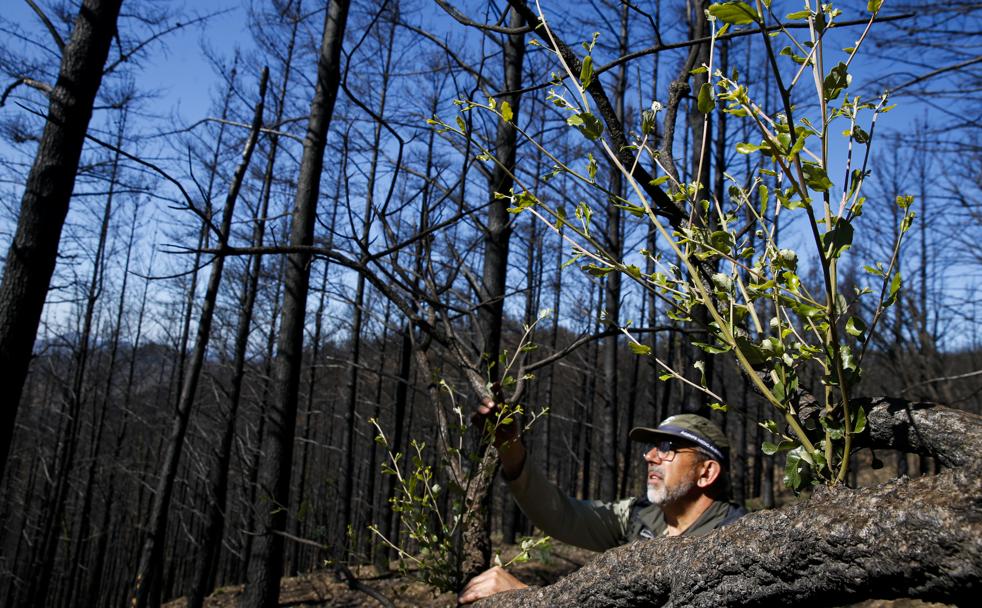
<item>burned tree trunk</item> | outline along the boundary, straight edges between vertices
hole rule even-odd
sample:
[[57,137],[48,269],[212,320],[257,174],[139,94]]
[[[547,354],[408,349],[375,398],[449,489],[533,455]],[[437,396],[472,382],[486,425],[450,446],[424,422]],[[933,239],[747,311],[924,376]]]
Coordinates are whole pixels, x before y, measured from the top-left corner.
[[867,447],[900,449],[933,456],[950,469],[937,476],[893,480],[873,488],[819,488],[810,500],[777,510],[756,512],[704,538],[666,538],[634,543],[606,552],[589,565],[551,586],[499,594],[481,602],[479,606],[771,606],[794,602],[806,605],[836,605],[868,599],[910,598],[968,605],[979,590],[982,570],[982,491],[982,417],[936,405],[880,399],[869,402]]
[[70,41],[64,50],[58,80],[51,91],[47,120],[25,188],[16,231],[6,259],[0,293],[0,364],[5,371],[5,394],[0,406],[0,477],[4,470],[14,428],[14,422],[47,292],[55,266],[62,228],[68,210],[85,136],[113,36],[122,0],[89,0],[84,3],[74,24]]
[[[160,591],[165,542],[172,497],[191,412],[204,365],[218,294],[222,282],[225,256],[219,255],[215,259],[204,298],[191,362],[182,386],[178,407],[172,422],[142,546],[141,555],[129,602],[132,607],[137,608],[159,603],[156,597]],[[223,254],[230,238],[235,205],[260,132],[269,70],[264,68],[260,79],[259,98],[241,161],[234,173],[227,197],[219,234],[219,251]]]
[[[263,440],[261,468],[259,474],[258,525],[251,551],[247,586],[240,605],[245,608],[265,608],[276,605],[283,568],[283,534],[286,530],[299,389],[300,382],[306,305],[309,288],[311,252],[301,250],[288,256],[284,281],[283,310],[275,361],[276,393],[267,418],[268,430]],[[340,59],[350,0],[331,0],[326,11],[314,95],[312,100],[294,206],[290,240],[292,246],[304,248],[312,243],[326,143],[340,81]]]
[[[524,33],[506,35],[504,42],[504,82],[507,93],[501,96],[502,101],[511,104],[513,119],[499,122],[494,150],[501,160],[492,173],[489,184],[490,203],[484,240],[482,305],[478,309],[478,320],[483,343],[483,353],[487,356],[489,377],[493,381],[501,380],[501,365],[500,360],[510,236],[512,231],[508,210],[508,197],[514,185],[513,173],[517,154],[517,123],[519,112],[521,77],[524,56]],[[462,571],[464,581],[489,568],[491,557],[490,525],[487,517],[491,487],[494,478],[496,454],[485,445],[480,462],[480,473],[468,489],[466,500],[473,509],[465,523]],[[523,18],[514,10],[510,10],[510,27],[517,29],[524,25]]]

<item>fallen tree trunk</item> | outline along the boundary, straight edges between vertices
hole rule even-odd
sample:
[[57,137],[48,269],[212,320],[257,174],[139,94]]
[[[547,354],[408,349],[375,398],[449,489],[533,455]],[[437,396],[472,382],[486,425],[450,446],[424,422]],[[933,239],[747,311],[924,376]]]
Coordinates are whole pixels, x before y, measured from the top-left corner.
[[913,598],[965,605],[982,589],[982,417],[932,404],[917,404],[878,398],[862,404],[868,411],[868,431],[861,439],[866,447],[897,449],[933,456],[949,469],[937,476],[896,479],[873,488],[818,488],[809,500],[779,509],[749,514],[734,524],[703,538],[666,538],[638,542],[606,552],[580,570],[550,586],[503,593],[480,602],[477,606],[577,606],[581,608],[608,606],[770,606],[794,603],[803,606],[840,605],[867,599]]

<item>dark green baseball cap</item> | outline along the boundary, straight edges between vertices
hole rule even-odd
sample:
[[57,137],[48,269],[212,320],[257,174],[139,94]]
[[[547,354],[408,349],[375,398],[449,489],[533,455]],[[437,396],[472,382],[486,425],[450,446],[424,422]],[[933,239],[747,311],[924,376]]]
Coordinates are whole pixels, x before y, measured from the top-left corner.
[[663,440],[682,439],[696,445],[722,464],[727,464],[729,455],[729,443],[723,431],[714,423],[705,417],[694,414],[679,414],[666,419],[656,428],[636,427],[630,431],[629,436],[632,441],[653,443]]

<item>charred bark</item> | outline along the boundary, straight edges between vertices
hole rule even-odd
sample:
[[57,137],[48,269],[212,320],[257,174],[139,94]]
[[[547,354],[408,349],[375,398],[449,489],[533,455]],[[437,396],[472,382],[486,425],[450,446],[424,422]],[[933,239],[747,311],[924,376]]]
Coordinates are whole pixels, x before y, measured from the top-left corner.
[[[508,211],[508,197],[514,185],[513,173],[517,154],[517,124],[519,112],[521,80],[524,57],[524,33],[506,35],[504,43],[504,83],[507,94],[501,96],[502,102],[509,102],[513,112],[513,122],[503,120],[499,122],[494,149],[500,160],[494,170],[489,183],[490,204],[484,240],[482,305],[478,309],[478,318],[483,344],[482,352],[487,356],[489,378],[496,382],[503,376],[500,361],[510,237],[512,229]],[[468,489],[466,503],[471,506],[464,527],[464,542],[462,568],[463,580],[471,578],[489,567],[491,558],[490,523],[488,518],[491,488],[496,470],[496,453],[484,445],[479,467],[479,472]],[[510,28],[521,28],[525,23],[517,11],[512,10],[510,16]]]
[[[286,530],[301,368],[306,305],[309,287],[311,252],[300,252],[289,254],[284,282],[283,307],[275,364],[276,393],[267,418],[268,429],[263,441],[257,510],[258,528],[251,550],[247,586],[240,605],[249,608],[276,606],[283,567],[283,534]],[[326,12],[318,62],[316,86],[311,105],[291,225],[290,244],[304,248],[312,243],[326,143],[340,81],[340,58],[350,0],[331,0]]]
[[[135,608],[159,603],[156,598],[163,562],[165,541],[172,496],[190,417],[205,360],[217,299],[223,276],[224,258],[220,256],[215,259],[204,298],[191,362],[182,386],[179,405],[173,418],[150,515],[148,520],[138,568],[129,604]],[[230,236],[235,205],[259,135],[262,119],[269,69],[264,69],[261,76],[259,98],[241,162],[236,169],[228,192],[219,235],[219,247],[226,247]]]
[[25,188],[15,234],[7,256],[0,292],[0,364],[5,371],[5,390],[0,412],[0,477],[4,470],[14,429],[14,423],[45,299],[56,262],[62,228],[67,213],[85,137],[113,35],[122,0],[86,0],[73,26],[71,39],[65,49],[57,82],[51,92],[46,124]]
[[868,599],[908,598],[968,605],[979,591],[982,571],[982,457],[982,417],[932,404],[917,404],[878,398],[867,402],[869,431],[863,438],[866,447],[900,449],[931,455],[950,468],[938,476],[893,480],[873,488],[851,489],[843,486],[817,489],[811,499],[776,510],[756,512],[703,538],[670,538],[642,541],[606,552],[590,564],[554,585],[500,594],[477,604],[481,606],[711,606],[836,605]]

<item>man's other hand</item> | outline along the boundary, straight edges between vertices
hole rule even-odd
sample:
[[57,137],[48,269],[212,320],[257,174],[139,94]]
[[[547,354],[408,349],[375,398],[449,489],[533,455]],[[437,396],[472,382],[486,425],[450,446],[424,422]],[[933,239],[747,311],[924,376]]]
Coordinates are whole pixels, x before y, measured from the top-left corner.
[[500,413],[500,403],[503,399],[499,389],[496,385],[492,390],[496,395],[496,399],[500,399],[498,403],[490,398],[484,398],[472,417],[472,422],[478,425],[491,424],[496,425],[493,440],[494,445],[497,449],[502,468],[502,473],[506,480],[515,480],[520,474],[524,466],[526,452],[522,442],[519,423],[514,415],[510,416],[511,420],[508,424],[497,424]]
[[503,591],[526,588],[527,586],[501,567],[494,567],[471,579],[458,596],[458,602],[462,604],[471,603]]
[[489,397],[484,398],[472,417],[472,421],[476,424],[481,425],[487,423],[495,427],[495,431],[493,441],[495,448],[501,448],[504,444],[513,443],[519,439],[520,435],[518,422],[514,415],[510,416],[512,420],[508,423],[497,424],[501,406]]

